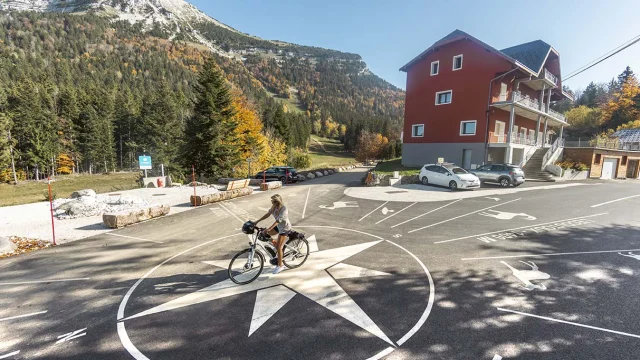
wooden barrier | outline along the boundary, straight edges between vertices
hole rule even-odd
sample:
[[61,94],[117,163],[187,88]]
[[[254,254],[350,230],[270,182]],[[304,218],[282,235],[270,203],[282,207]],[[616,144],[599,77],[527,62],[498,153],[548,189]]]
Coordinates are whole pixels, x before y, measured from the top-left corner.
[[160,217],[168,214],[170,210],[170,205],[159,205],[142,209],[130,210],[114,213],[107,213],[103,214],[103,223],[110,228],[120,228],[154,218]]
[[240,189],[248,187],[250,183],[250,179],[244,179],[240,180],[237,180],[229,181],[227,185],[227,189],[226,190],[228,191],[236,189]]
[[252,194],[253,189],[246,186],[245,188],[226,191],[222,191],[215,193],[203,195],[199,195],[195,196],[192,195],[190,199],[192,206],[199,206],[231,199],[238,197],[245,196]]
[[261,184],[260,187],[262,191],[272,190],[275,189],[282,188],[282,182],[278,181],[271,181],[273,182],[269,182]]

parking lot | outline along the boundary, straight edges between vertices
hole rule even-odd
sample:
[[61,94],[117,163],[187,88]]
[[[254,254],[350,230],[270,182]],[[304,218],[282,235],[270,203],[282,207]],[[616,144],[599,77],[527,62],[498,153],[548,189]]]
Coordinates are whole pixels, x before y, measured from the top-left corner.
[[247,247],[248,238],[238,230],[244,221],[261,217],[268,209],[270,192],[203,207],[95,237],[1,262],[0,358],[64,359],[461,359],[637,359],[640,355],[640,236],[640,192],[635,182],[528,183],[520,187],[506,189],[488,184],[477,190],[452,192],[447,189],[417,185],[369,188],[357,186],[364,173],[362,169],[287,187],[281,191],[295,230],[305,232],[313,251],[302,268],[264,276],[249,285],[230,284],[225,266],[234,254]]

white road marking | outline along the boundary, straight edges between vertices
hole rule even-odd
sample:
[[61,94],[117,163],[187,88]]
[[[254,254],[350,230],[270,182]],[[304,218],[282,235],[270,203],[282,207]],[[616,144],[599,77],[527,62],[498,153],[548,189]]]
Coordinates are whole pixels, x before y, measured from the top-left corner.
[[302,219],[306,218],[305,217],[306,210],[309,197],[310,193],[311,187],[309,187],[308,190],[307,196],[305,202],[302,214]]
[[390,276],[391,274],[383,272],[360,267],[342,263],[340,263],[326,270],[336,279],[347,279],[367,277],[384,276]]
[[525,316],[537,318],[545,320],[567,324],[596,330],[617,334],[636,338],[640,339],[640,335],[632,334],[613,330],[581,324],[558,319],[531,314],[502,308],[497,308],[499,311],[508,312]]
[[338,202],[333,202],[332,206],[324,205],[320,205],[319,207],[324,209],[333,210],[343,208],[355,208],[359,207],[356,201],[350,201],[342,202],[344,201],[340,201]]
[[630,196],[602,203],[590,206],[592,207],[590,208],[594,208],[609,204],[625,200],[633,198],[640,197],[640,195],[632,195],[634,196]]
[[389,347],[379,353],[367,359],[368,360],[378,360],[389,354],[395,350],[395,348],[393,347]]
[[383,204],[376,208],[372,211],[364,216],[360,219],[358,221],[360,222],[361,221],[376,211],[381,208],[388,203],[388,201],[384,203]]
[[485,199],[488,199],[496,201],[500,201],[500,198],[494,197],[485,197]]
[[387,217],[382,219],[375,223],[376,224],[378,224],[396,215],[413,206],[417,204],[417,202],[415,202],[411,204],[397,212],[394,213]]
[[453,239],[435,242],[433,243],[436,244],[445,243],[449,242],[462,240],[472,238],[495,234],[504,232],[511,231],[540,226],[563,222],[600,216],[602,215],[606,215],[609,213],[602,213],[598,214],[579,217],[561,220],[554,221],[540,224],[531,225],[508,229],[474,235],[467,236]]
[[11,320],[15,319],[28,317],[42,314],[47,313],[46,309],[45,311],[21,315],[5,318],[0,319],[0,322],[5,321]]
[[307,241],[309,245],[309,251],[310,253],[319,251],[318,245],[317,244],[317,240],[315,235],[311,235],[307,240]]
[[124,319],[124,310],[129,299],[132,294],[140,284],[143,281],[151,274],[163,265],[172,260],[188,252],[201,247],[233,236],[242,235],[242,233],[227,236],[216,239],[197,245],[167,259],[143,275],[129,290],[125,295],[119,306],[116,320],[118,321],[117,326],[117,331],[122,344],[132,357],[133,357],[137,360],[148,360],[150,359],[140,352],[131,341],[126,331],[124,322],[119,320]]
[[227,211],[230,214],[240,221],[240,222],[244,224],[245,222],[227,208],[220,203],[218,205],[223,209]]
[[538,257],[555,256],[576,255],[589,254],[612,253],[617,252],[621,252],[640,251],[640,249],[631,249],[627,250],[611,250],[601,251],[579,252],[552,253],[548,254],[539,254],[517,255],[504,256],[486,257],[466,258],[462,258],[461,261],[478,260],[485,260],[500,259],[515,258]]
[[32,284],[43,283],[58,282],[73,281],[77,281],[88,280],[91,278],[72,278],[68,279],[61,279],[41,280],[34,281],[14,282],[0,283],[0,287],[2,285],[15,285]]
[[501,355],[495,354],[492,360],[500,360],[504,359],[500,356]]
[[517,213],[505,212],[494,210],[487,210],[487,212],[482,212],[478,213],[478,215],[495,218],[501,220],[512,220],[517,217],[520,217],[526,220],[533,221],[538,219],[533,216],[523,213]]
[[501,263],[507,266],[512,272],[514,276],[525,284],[525,285],[521,287],[531,291],[535,289],[541,290],[545,290],[548,288],[543,284],[537,285],[532,283],[531,280],[545,280],[550,278],[549,274],[539,271],[538,266],[534,262],[530,262],[520,261],[522,263],[532,268],[529,270],[520,270],[513,267],[504,261],[501,261]]
[[428,212],[415,217],[406,221],[400,223],[390,227],[393,228],[394,228],[401,225],[427,215],[453,204],[462,200],[463,199],[459,199],[452,202],[442,206],[436,209],[432,210]]
[[142,241],[148,242],[152,242],[156,243],[163,244],[163,242],[154,240],[140,238],[117,234],[111,233],[106,233],[106,235],[114,236],[124,238]]
[[405,251],[411,256],[420,264],[427,276],[429,281],[429,297],[427,307],[418,321],[411,330],[404,335],[401,339],[397,341],[397,345],[401,345],[411,338],[423,325],[426,321],[432,309],[435,297],[435,289],[433,280],[431,275],[429,271],[423,263],[413,254],[403,247],[393,242],[386,240],[386,241],[395,246]]
[[255,303],[249,331],[249,336],[250,336],[290,300],[297,294],[283,285],[278,286],[262,289],[257,291]]
[[632,252],[628,252],[628,254],[619,253],[619,255],[626,256],[624,257],[629,257],[640,261],[640,254],[635,254]]
[[0,359],[4,359],[18,354],[20,353],[20,350],[18,350],[4,355],[0,355]]
[[446,220],[433,224],[420,228],[409,231],[408,233],[412,233],[421,230],[435,226],[455,220],[464,217],[478,213],[493,208],[500,206],[502,206],[522,199],[519,198],[514,200],[513,200],[482,209],[478,210],[465,214]]
[[84,331],[88,328],[83,328],[57,337],[60,340],[56,341],[56,345],[57,344],[69,341],[86,335],[86,331]]

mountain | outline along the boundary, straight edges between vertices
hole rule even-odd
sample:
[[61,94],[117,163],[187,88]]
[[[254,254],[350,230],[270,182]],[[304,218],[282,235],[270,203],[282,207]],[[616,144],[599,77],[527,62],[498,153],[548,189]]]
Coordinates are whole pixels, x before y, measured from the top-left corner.
[[[346,150],[352,150],[362,130],[381,133],[392,141],[399,138],[404,110],[404,92],[372,73],[359,55],[335,50],[264,39],[243,33],[205,14],[184,0],[0,0],[0,118],[5,112],[12,117],[13,140],[22,157],[20,162],[25,171],[37,164],[43,168],[48,161],[62,153],[81,159],[93,158],[93,166],[103,165],[101,170],[114,169],[110,164],[131,167],[137,154],[154,147],[145,131],[161,114],[153,114],[158,105],[168,101],[182,123],[192,111],[197,73],[207,58],[213,58],[237,93],[242,93],[259,115],[268,134],[274,134],[291,148],[305,146],[310,133],[342,139]],[[99,163],[96,159],[104,153],[112,153]],[[90,151],[81,147],[89,143],[95,144]],[[42,135],[44,140],[36,139],[34,133]],[[37,109],[28,105],[38,103]]]

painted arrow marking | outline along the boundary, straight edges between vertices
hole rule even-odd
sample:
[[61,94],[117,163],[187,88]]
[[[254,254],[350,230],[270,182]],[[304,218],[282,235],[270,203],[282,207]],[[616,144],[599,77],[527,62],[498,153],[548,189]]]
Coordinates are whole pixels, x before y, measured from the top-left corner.
[[495,355],[492,360],[502,360],[502,357],[500,355],[496,354]]
[[4,359],[18,354],[20,353],[20,350],[18,350],[4,355],[0,355],[0,359]]
[[69,341],[86,335],[86,334],[85,330],[88,328],[85,328],[78,330],[56,337],[59,339],[56,343],[57,344]]

